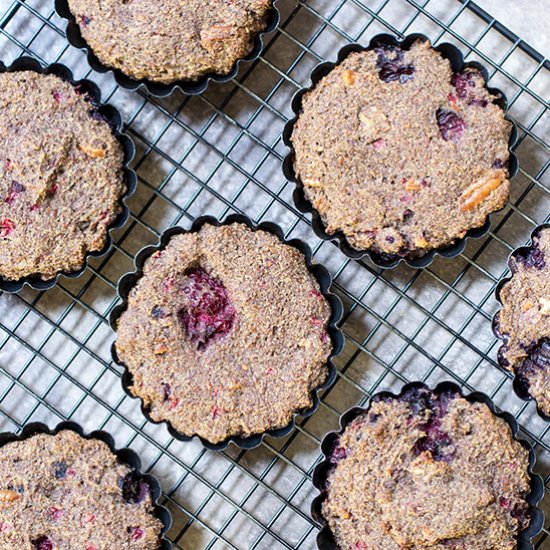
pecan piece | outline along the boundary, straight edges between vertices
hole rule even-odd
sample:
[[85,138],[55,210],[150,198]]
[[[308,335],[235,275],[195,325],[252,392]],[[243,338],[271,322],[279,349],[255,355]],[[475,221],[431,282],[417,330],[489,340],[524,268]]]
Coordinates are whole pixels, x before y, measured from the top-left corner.
[[466,212],[470,211],[483,202],[491,193],[499,188],[506,181],[506,175],[504,170],[494,170],[467,187],[462,194],[460,198],[461,202],[460,209],[462,212]]
[[79,148],[88,156],[92,158],[105,158],[106,154],[104,150],[105,149],[97,148],[84,144],[79,144]]
[[352,70],[348,69],[343,71],[342,75],[342,79],[344,83],[344,85],[348,87],[353,86],[356,80],[356,72]]
[[6,490],[0,490],[0,505],[8,505],[17,500],[21,498],[21,496],[18,492],[11,490]]

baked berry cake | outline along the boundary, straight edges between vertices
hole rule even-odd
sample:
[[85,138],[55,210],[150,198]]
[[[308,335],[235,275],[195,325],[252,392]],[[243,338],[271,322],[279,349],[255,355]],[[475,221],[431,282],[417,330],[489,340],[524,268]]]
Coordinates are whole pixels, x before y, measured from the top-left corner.
[[64,430],[55,435],[38,434],[24,440],[9,443],[0,448],[0,550],[28,549],[39,550],[71,549],[88,550],[138,549],[151,550],[159,548],[162,523],[153,514],[153,505],[148,485],[127,466],[120,463],[104,442],[94,439],[86,439],[69,430]]
[[266,28],[268,13],[272,6],[271,0],[175,0],[164,0],[160,10],[158,0],[133,0],[127,3],[116,0],[68,0],[69,8],[79,25],[82,35],[100,61],[106,66],[120,70],[132,79],[145,79],[160,83],[170,83],[180,80],[195,80],[209,73],[228,74],[237,60],[247,55],[252,50],[256,35]]
[[351,53],[303,97],[303,107],[294,127],[291,139],[295,152],[294,165],[296,175],[303,185],[306,198],[320,214],[328,234],[342,232],[353,249],[374,252],[384,257],[411,257],[423,255],[430,250],[447,246],[464,237],[469,229],[483,226],[489,213],[504,207],[509,194],[508,149],[511,126],[485,86],[482,74],[474,67],[454,75],[449,62],[424,41],[416,41],[407,52],[396,46],[385,45],[366,51]]
[[513,254],[510,261],[513,278],[502,287],[499,297],[503,305],[495,320],[495,332],[505,343],[499,350],[499,363],[505,368],[516,374],[525,392],[535,398],[540,409],[545,415],[550,416],[550,227],[540,230],[533,240],[532,246],[524,252]]
[[383,397],[373,400],[370,409],[350,422],[338,439],[329,458],[333,464],[326,481],[326,497],[322,505],[322,514],[327,521],[339,549],[367,550],[428,549],[508,550],[517,549],[517,534],[531,523],[526,496],[530,490],[529,453],[514,437],[505,421],[495,416],[485,404],[470,402],[453,392],[435,393],[427,389],[414,388],[397,397]]
[[57,76],[22,71],[0,74],[0,219],[0,277],[9,280],[18,280],[27,276],[35,276],[47,280],[62,272],[76,271],[82,268],[88,253],[101,250],[106,244],[108,227],[117,217],[121,209],[119,199],[126,190],[123,173],[123,150],[107,122],[96,111],[88,96]]
[[131,393],[142,398],[152,420],[166,420],[180,433],[187,436],[197,435],[214,444],[235,435],[244,437],[287,426],[295,413],[312,405],[311,392],[325,381],[328,371],[326,364],[333,347],[326,328],[332,312],[315,279],[308,270],[302,253],[265,230],[253,230],[239,222],[217,227],[206,223],[197,231],[173,236],[164,250],[155,252],[145,263],[142,276],[129,294],[127,308],[118,319],[116,349],[118,359],[127,367],[133,378]]

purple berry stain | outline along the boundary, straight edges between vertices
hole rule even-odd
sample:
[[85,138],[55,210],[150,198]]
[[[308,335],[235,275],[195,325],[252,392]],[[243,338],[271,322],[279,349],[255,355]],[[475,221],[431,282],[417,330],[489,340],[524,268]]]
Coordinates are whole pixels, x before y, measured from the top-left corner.
[[120,480],[119,484],[122,490],[122,497],[127,503],[134,504],[138,504],[142,502],[149,492],[149,485],[134,472],[130,472],[125,477]]
[[463,119],[454,111],[449,109],[439,108],[436,112],[437,123],[442,137],[446,141],[451,141],[454,143],[458,143],[462,137],[466,125]]
[[54,474],[55,478],[59,480],[59,479],[63,479],[66,477],[67,471],[67,463],[64,461],[55,461],[53,464]]
[[187,280],[182,288],[185,298],[186,304],[179,312],[179,317],[186,334],[199,350],[204,349],[208,343],[214,339],[223,337],[231,330],[236,316],[236,311],[229,298],[227,290],[219,279],[213,278],[203,267],[196,267],[187,271],[186,276]]
[[5,202],[10,205],[14,203],[20,194],[25,191],[25,187],[17,181],[12,181],[7,197],[5,198]]
[[85,28],[86,27],[91,23],[92,19],[89,17],[85,15],[80,15],[78,18],[78,22],[80,26]]
[[526,348],[527,353],[527,357],[519,367],[517,370],[518,377],[523,384],[525,390],[528,391],[530,385],[529,380],[532,376],[541,371],[547,374],[550,373],[550,337],[546,337],[535,342]]
[[522,265],[527,269],[532,268],[539,270],[545,269],[546,265],[544,253],[537,245],[533,245],[525,254],[515,256],[516,262]]
[[474,77],[475,71],[469,71],[462,73],[457,73],[452,76],[451,83],[456,89],[458,97],[462,99],[467,96],[470,88],[475,88],[476,84]]
[[48,537],[44,535],[32,540],[31,541],[31,542],[36,550],[53,550],[53,544],[49,538],[50,537]]
[[425,452],[429,452],[434,461],[450,462],[454,458],[454,453],[452,447],[453,442],[449,435],[442,428],[442,419],[447,414],[450,403],[457,396],[449,392],[438,394],[434,394],[428,391],[421,389],[414,388],[401,398],[408,402],[411,408],[412,415],[425,417],[429,411],[429,418],[423,420],[420,428],[426,435],[417,440],[412,450],[413,453],[416,457]]
[[161,319],[165,317],[166,316],[165,312],[159,305],[153,307],[151,313],[154,319]]
[[376,66],[379,70],[378,74],[380,79],[387,83],[397,81],[403,84],[412,79],[415,71],[414,64],[404,64],[404,51],[395,46],[385,45],[374,49],[378,57]]

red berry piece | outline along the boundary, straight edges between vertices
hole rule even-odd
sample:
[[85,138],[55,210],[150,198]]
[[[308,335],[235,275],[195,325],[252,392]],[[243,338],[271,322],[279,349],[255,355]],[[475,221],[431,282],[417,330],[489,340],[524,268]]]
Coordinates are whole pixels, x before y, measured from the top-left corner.
[[36,550],[53,550],[53,544],[49,538],[50,537],[48,537],[44,535],[32,540],[31,541],[31,542]]
[[12,529],[12,526],[9,524],[3,522],[1,523],[0,524],[0,533],[8,531]]
[[10,205],[12,205],[20,194],[25,191],[25,187],[17,181],[12,181],[7,197],[5,198],[5,202]]
[[61,91],[54,91],[52,94],[55,101],[60,104],[61,103],[65,100],[65,96],[64,95]]
[[466,125],[464,121],[455,111],[447,109],[439,108],[436,112],[437,123],[442,137],[446,141],[451,141],[454,143],[458,143],[462,137]]
[[145,531],[140,527],[132,527],[130,528],[129,529],[131,534],[130,536],[131,540],[137,541],[138,540],[142,539],[145,535]]
[[51,520],[56,521],[57,521],[63,516],[64,512],[63,510],[54,506],[53,506],[49,508],[48,513],[49,516]]
[[505,509],[509,509],[510,507],[510,500],[504,497],[500,497],[499,502],[500,507],[504,508]]
[[321,292],[315,289],[313,289],[309,291],[309,295],[313,297],[321,298],[322,296]]
[[220,417],[221,415],[221,411],[218,407],[214,406],[213,406],[211,410],[211,414],[213,419],[216,419]]
[[83,514],[81,521],[81,523],[83,526],[87,524],[91,524],[95,523],[96,518],[95,514],[91,513],[92,512],[88,512]]
[[229,298],[228,292],[221,281],[213,277],[201,267],[191,268],[186,274],[187,280],[182,289],[186,299],[186,304],[179,312],[179,318],[186,334],[199,350],[203,349],[214,339],[220,338],[228,334],[232,327],[236,316],[236,312]]
[[379,138],[381,139],[378,139],[371,143],[376,150],[379,150],[385,147],[385,141],[383,138]]
[[11,220],[7,218],[0,220],[0,238],[4,239],[8,237],[12,232],[15,228],[15,223]]

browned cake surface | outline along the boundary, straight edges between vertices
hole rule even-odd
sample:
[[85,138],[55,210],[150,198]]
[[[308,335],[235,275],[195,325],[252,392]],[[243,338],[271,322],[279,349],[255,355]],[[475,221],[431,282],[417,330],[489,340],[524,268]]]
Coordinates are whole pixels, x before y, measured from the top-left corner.
[[513,275],[511,279],[502,289],[500,295],[502,306],[496,326],[505,343],[499,351],[499,362],[506,368],[516,373],[527,392],[536,399],[540,408],[545,414],[550,415],[550,229],[543,229],[533,241],[533,245],[526,254],[517,255],[511,259]]
[[65,430],[54,436],[41,434],[22,441],[10,443],[0,448],[0,550],[97,550],[132,549],[154,550],[160,546],[161,521],[154,517],[149,488],[146,483],[135,477],[130,468],[119,463],[106,444],[97,440],[87,440],[71,431]]
[[477,70],[469,69],[463,74],[453,76],[450,64],[426,43],[418,42],[408,51],[378,48],[372,51],[351,54],[303,97],[303,109],[293,130],[292,141],[296,153],[294,170],[304,185],[305,196],[319,213],[329,234],[342,231],[353,248],[391,255],[415,256],[450,244],[464,236],[468,229],[484,225],[487,214],[505,205],[509,192],[508,169],[508,142],[511,126],[484,86],[482,77]]
[[25,71],[0,74],[0,276],[12,281],[31,275],[49,279],[61,271],[70,272],[82,268],[87,253],[100,250],[105,246],[108,227],[120,213],[119,198],[125,191],[122,169],[123,152],[108,123],[93,112],[93,107],[87,98],[58,77]]
[[303,255],[296,249],[280,242],[277,237],[263,230],[253,231],[241,223],[218,227],[204,225],[199,232],[174,236],[164,251],[156,253],[146,261],[143,276],[129,295],[128,307],[118,322],[117,355],[133,375],[132,393],[142,398],[154,420],[167,420],[181,433],[189,436],[197,434],[214,443],[221,441],[232,435],[248,436],[288,425],[295,411],[311,406],[311,391],[327,378],[326,362],[331,350],[331,342],[326,330],[331,311],[314,278],[307,269]]
[[79,25],[83,37],[103,64],[118,69],[134,79],[146,79],[161,83],[169,83],[179,80],[195,80],[207,73],[228,74],[237,60],[247,55],[252,49],[256,35],[266,27],[267,14],[272,4],[271,0],[163,0],[160,7],[158,0],[135,0],[124,2],[117,0],[68,0],[69,6]]
[[530,489],[528,451],[513,439],[509,425],[492,414],[485,404],[471,403],[450,392],[437,397],[427,390],[412,390],[401,398],[374,402],[368,413],[358,417],[345,429],[332,453],[331,460],[336,464],[327,479],[328,492],[322,511],[341,549],[352,550],[451,550],[512,550],[516,548],[518,532],[529,524],[528,507],[525,498]]

